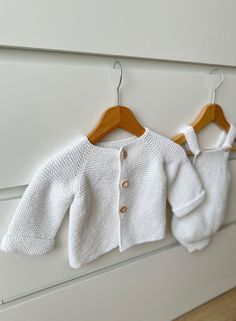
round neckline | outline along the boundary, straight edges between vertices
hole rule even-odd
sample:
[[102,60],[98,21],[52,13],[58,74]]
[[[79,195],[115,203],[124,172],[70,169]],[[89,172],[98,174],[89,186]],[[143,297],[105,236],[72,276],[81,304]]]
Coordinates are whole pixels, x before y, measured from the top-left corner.
[[[118,150],[134,143],[142,141],[148,134],[150,131],[150,129],[149,128],[144,126],[145,132],[140,136],[139,137],[134,135],[130,137],[109,141],[99,141],[99,144],[94,144],[90,142],[87,136],[85,136],[85,138],[88,144],[93,148],[101,149]],[[120,144],[121,142],[122,146],[118,147],[118,148],[111,145],[118,144]],[[124,146],[123,144],[124,142]]]

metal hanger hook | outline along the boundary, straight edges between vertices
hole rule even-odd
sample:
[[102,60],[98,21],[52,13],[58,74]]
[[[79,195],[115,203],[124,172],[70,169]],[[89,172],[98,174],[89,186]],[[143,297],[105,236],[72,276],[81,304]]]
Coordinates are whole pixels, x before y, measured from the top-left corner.
[[120,87],[122,82],[123,76],[122,66],[119,61],[115,61],[114,66],[113,64],[113,69],[116,69],[118,65],[118,69],[120,69],[120,77],[117,87],[116,92],[117,90],[117,103],[118,107],[120,104]]
[[213,69],[211,72],[210,70],[210,74],[217,73],[219,74],[221,79],[220,78],[220,82],[219,85],[214,88],[212,94],[212,104],[216,103],[215,102],[216,96],[216,90],[219,89],[222,85],[224,81],[224,75],[222,71],[217,68]]

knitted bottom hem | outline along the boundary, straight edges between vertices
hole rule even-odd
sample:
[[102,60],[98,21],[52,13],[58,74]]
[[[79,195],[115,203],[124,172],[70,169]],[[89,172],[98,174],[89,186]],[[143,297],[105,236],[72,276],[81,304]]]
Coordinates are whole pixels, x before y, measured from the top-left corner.
[[123,252],[134,246],[146,243],[158,241],[164,239],[165,235],[165,233],[163,233],[153,238],[151,238],[143,240],[130,242],[129,244],[120,246],[119,249],[120,252]]
[[120,251],[121,253],[132,247],[136,245],[152,242],[164,239],[165,235],[165,233],[162,234],[154,238],[147,239],[144,241],[131,242],[130,244],[122,247],[122,249],[120,249],[120,245],[118,244],[113,244],[112,246],[102,250],[98,252],[93,254],[94,255],[85,256],[77,258],[73,257],[73,258],[69,256],[69,265],[73,268],[75,269],[80,268],[89,263],[93,261],[103,255],[111,251],[116,249]]
[[114,245],[108,248],[98,252],[86,257],[86,256],[78,258],[73,257],[73,258],[69,256],[69,265],[73,268],[75,269],[80,268],[89,263],[92,262],[96,259],[103,255],[104,255],[109,252],[113,250],[118,248],[119,245],[117,244]]

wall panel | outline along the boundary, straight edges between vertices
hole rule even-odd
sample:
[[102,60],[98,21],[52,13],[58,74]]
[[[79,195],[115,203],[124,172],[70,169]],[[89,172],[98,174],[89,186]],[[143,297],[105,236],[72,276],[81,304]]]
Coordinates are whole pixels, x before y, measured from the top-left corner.
[[219,232],[214,240],[214,245],[205,251],[189,255],[179,246],[145,258],[96,276],[57,290],[40,297],[32,296],[30,300],[26,301],[22,299],[17,306],[10,305],[7,309],[1,312],[1,321],[23,320],[28,321],[54,320],[61,321],[68,320],[72,321],[77,320],[89,321],[94,320],[99,321],[118,320],[141,321],[152,321],[156,320],[169,321],[188,310],[218,294],[231,288],[236,282],[236,258],[233,254],[236,240],[236,226],[234,225]]
[[236,48],[235,37],[236,23],[235,18],[236,4],[234,0],[201,0],[197,1],[191,0],[181,0],[177,1],[165,0],[128,1],[120,0],[118,4],[112,1],[106,0],[95,1],[89,0],[50,1],[44,0],[39,1],[33,0],[10,1],[0,0],[0,44],[4,46],[11,46],[91,53],[110,55],[140,57],[156,59],[185,61],[227,65],[236,65]]
[[[161,251],[170,245],[177,245],[174,239],[168,232],[164,240],[134,246],[127,251],[121,253],[116,249],[102,256],[90,263],[79,269],[73,269],[69,266],[68,259],[67,239],[68,231],[68,216],[67,214],[58,232],[54,249],[49,254],[41,256],[29,256],[0,252],[0,300],[6,302],[44,289],[75,278],[79,278],[110,267],[119,263],[125,264],[133,259],[149,253]],[[18,203],[18,200],[0,201],[0,239],[6,231],[8,225]]]
[[[121,103],[130,107],[143,125],[171,137],[192,121],[204,105],[210,101],[211,93],[208,85],[218,76],[208,76],[213,64],[218,64],[225,76],[224,84],[217,92],[217,102],[222,105],[228,119],[236,125],[235,101],[236,73],[235,11],[236,2],[232,0],[225,1],[203,0],[183,0],[176,2],[168,0],[127,1],[123,0],[115,4],[111,1],[44,1],[24,0],[20,2],[0,0],[0,172],[0,239],[5,232],[21,196],[40,164],[58,150],[85,135],[93,128],[104,110],[115,103],[115,88],[111,77],[118,72],[111,69],[116,56],[122,62],[124,77],[121,89]],[[69,267],[67,259],[67,240],[68,216],[63,222],[58,234],[55,248],[50,254],[40,257],[31,257],[0,253],[0,321],[55,320],[91,320],[168,321],[236,285],[236,265],[234,251],[236,210],[235,196],[236,186],[236,163],[233,159],[230,163],[232,174],[232,182],[225,226],[215,237],[206,250],[191,255],[175,241],[168,231],[165,240],[136,246],[123,253],[113,250],[78,270]],[[202,147],[214,147],[221,131],[212,125],[198,135]],[[107,139],[121,138],[129,134],[118,130],[110,135]]]
[[[94,68],[66,65],[49,65],[45,63],[1,63],[0,68],[0,98],[1,110],[4,117],[0,117],[0,144],[2,155],[0,159],[0,188],[28,184],[38,166],[47,158],[67,144],[79,139],[93,128],[105,109],[115,104],[114,87],[112,80],[112,68]],[[206,85],[206,80],[209,76],[207,67],[204,72],[185,72],[129,69],[128,65],[124,72],[124,80],[121,93],[121,103],[130,107],[142,124],[170,137],[195,118],[202,106],[209,102],[211,94]],[[225,72],[226,81],[217,96],[218,102],[224,106],[226,114],[231,121],[236,123],[236,116],[233,109],[232,102],[235,97],[236,76],[230,74]],[[214,141],[217,132],[214,128],[207,140],[204,138],[205,143]]]

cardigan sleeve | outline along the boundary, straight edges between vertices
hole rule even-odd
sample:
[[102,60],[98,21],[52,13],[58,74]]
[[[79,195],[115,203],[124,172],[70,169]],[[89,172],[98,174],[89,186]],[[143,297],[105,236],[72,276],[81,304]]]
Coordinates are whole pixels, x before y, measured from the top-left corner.
[[191,212],[203,202],[205,198],[205,192],[202,186],[200,179],[198,175],[183,149],[183,148],[178,145],[175,148],[175,152],[173,157],[167,165],[167,180],[168,200],[172,208],[173,213],[178,217],[181,217]]
[[8,230],[1,240],[0,249],[6,252],[33,255],[40,255],[45,254],[51,251],[54,245],[54,241],[56,233],[69,206],[72,201],[73,194],[70,186],[63,176],[60,163],[55,159],[48,161],[39,168],[32,180],[26,189],[22,197],[10,223]]

